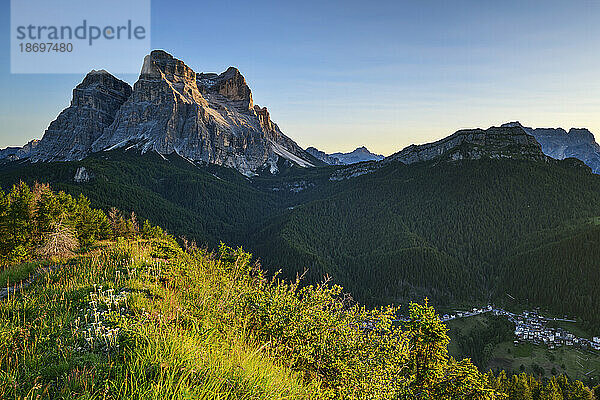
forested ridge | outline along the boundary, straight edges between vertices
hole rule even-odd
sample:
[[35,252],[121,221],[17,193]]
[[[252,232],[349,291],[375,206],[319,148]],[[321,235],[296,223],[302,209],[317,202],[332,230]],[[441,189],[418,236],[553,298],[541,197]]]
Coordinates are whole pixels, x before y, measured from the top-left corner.
[[[600,316],[591,311],[600,307],[600,297],[595,287],[598,255],[586,248],[599,248],[594,219],[600,216],[600,178],[577,160],[554,161],[502,160],[485,159],[450,162],[433,161],[409,165],[390,163],[368,174],[339,181],[328,180],[335,168],[282,168],[279,175],[262,174],[249,179],[229,169],[208,165],[193,164],[175,155],[163,159],[156,154],[141,155],[119,151],[94,156],[79,162],[34,165],[13,163],[0,167],[0,184],[6,187],[20,180],[46,182],[75,195],[86,194],[95,206],[105,209],[113,205],[166,228],[175,234],[215,248],[220,241],[242,245],[262,260],[264,267],[271,272],[279,270],[289,279],[303,273],[307,281],[316,282],[329,275],[346,287],[355,299],[370,305],[399,304],[428,296],[434,304],[446,306],[456,303],[489,302],[510,306],[538,306],[586,320],[592,331],[600,330]],[[73,183],[73,175],[81,165],[94,175],[88,183]]]
[[[550,164],[515,160],[479,160],[454,163],[425,163],[418,165],[392,165],[376,172],[330,185],[329,192],[318,199],[295,208],[262,230],[255,238],[257,253],[269,264],[284,264],[284,259],[293,260],[291,266],[315,270],[316,275],[325,271],[333,274],[360,299],[375,304],[395,302],[426,295],[444,304],[465,300],[515,305],[507,292],[521,304],[545,307],[585,319],[598,330],[600,321],[594,310],[600,306],[600,297],[596,289],[599,257],[591,248],[599,248],[595,218],[600,214],[600,177],[570,160]],[[563,298],[571,299],[563,305]]]

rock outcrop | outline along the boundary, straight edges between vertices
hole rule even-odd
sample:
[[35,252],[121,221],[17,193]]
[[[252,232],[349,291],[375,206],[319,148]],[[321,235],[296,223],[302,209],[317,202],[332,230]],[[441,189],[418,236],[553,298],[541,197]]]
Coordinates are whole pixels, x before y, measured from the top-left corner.
[[523,127],[518,121],[505,124],[502,126],[515,126],[523,128],[526,132],[534,137],[540,143],[543,153],[553,158],[561,160],[567,158],[575,158],[582,161],[591,168],[594,173],[600,173],[600,146],[595,140],[594,136],[588,129],[576,128],[571,128],[568,132],[562,128],[539,128]]
[[76,172],[73,179],[75,183],[85,183],[89,182],[92,177],[93,179],[93,174],[90,172],[84,167],[79,167]]
[[32,140],[26,144],[22,147],[8,147],[4,149],[0,150],[0,160],[12,161],[29,158],[35,150],[40,142],[39,140]]
[[385,161],[398,161],[408,164],[440,158],[451,160],[493,158],[505,158],[539,160],[547,160],[540,145],[533,136],[529,135],[520,127],[492,127],[486,130],[480,129],[461,130],[448,137],[432,143],[420,145],[412,145],[385,159]]
[[59,114],[58,118],[49,125],[40,142],[29,158],[33,161],[48,161],[82,159],[90,153],[92,145],[102,134],[105,128],[112,124],[118,111],[131,94],[131,86],[103,70],[99,71],[91,71],[73,91],[73,96],[70,106]]

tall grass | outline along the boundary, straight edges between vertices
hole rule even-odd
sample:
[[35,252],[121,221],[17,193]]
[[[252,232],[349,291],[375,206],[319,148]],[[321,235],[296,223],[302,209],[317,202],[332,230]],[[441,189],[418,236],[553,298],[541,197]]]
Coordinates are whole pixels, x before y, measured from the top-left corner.
[[[129,243],[122,241],[109,248],[99,249],[71,260],[58,268],[39,275],[33,284],[17,295],[0,302],[0,398],[13,399],[58,398],[123,399],[272,399],[313,398],[318,388],[301,380],[298,375],[266,355],[259,343],[254,344],[244,333],[231,331],[222,321],[234,299],[233,287],[240,284],[237,272],[224,273],[223,264],[217,257],[204,253],[192,256],[184,253],[172,244],[137,241]],[[127,293],[127,304],[116,313],[105,312],[106,324],[120,329],[118,348],[91,347],[80,332],[91,299],[100,286],[111,293],[121,291]],[[19,271],[32,270],[29,265],[14,266],[14,282],[27,275]]]

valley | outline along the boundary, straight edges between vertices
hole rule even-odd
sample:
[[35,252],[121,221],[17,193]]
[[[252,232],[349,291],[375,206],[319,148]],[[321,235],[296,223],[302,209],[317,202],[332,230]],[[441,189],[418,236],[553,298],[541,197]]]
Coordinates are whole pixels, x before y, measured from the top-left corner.
[[[595,386],[600,380],[600,359],[599,342],[593,340],[590,334],[574,323],[563,324],[564,330],[557,332],[553,328],[547,329],[548,337],[544,336],[541,320],[556,321],[555,317],[545,318],[538,314],[525,311],[517,314],[493,307],[490,311],[485,308],[477,312],[472,312],[460,318],[456,317],[445,321],[452,341],[449,347],[450,354],[457,358],[469,357],[482,369],[498,372],[504,370],[508,374],[526,372],[535,376],[548,377],[563,374],[582,381],[591,386]],[[531,337],[524,335],[525,331],[531,331]]]
[[[347,298],[369,307],[394,305],[400,314],[407,313],[410,303],[427,299],[440,310],[460,309],[466,304],[495,304],[494,308],[441,316],[451,329],[450,353],[459,358],[470,357],[480,369],[551,376],[558,371],[593,385],[597,379],[595,337],[600,331],[600,271],[596,266],[600,255],[600,179],[583,160],[568,158],[554,159],[542,151],[556,151],[556,140],[540,146],[530,129],[515,123],[484,129],[461,130],[436,142],[410,146],[384,159],[361,147],[354,152],[326,154],[313,148],[306,152],[281,133],[265,108],[254,105],[250,89],[239,71],[233,67],[221,74],[196,73],[180,61],[161,51],[146,56],[140,80],[133,88],[104,71],[92,71],[74,91],[71,105],[52,123],[41,141],[6,150],[0,158],[0,187],[8,189],[22,181],[33,187],[39,182],[76,197],[85,195],[92,205],[112,215],[129,215],[131,219],[158,224],[186,244],[213,251],[225,243],[249,250],[267,275],[294,281],[300,275],[302,287],[331,280],[344,286]],[[576,315],[579,338],[559,324],[569,323],[503,311],[538,308],[556,315]],[[11,271],[6,280],[30,273],[33,267],[26,265]],[[584,138],[590,144],[589,135],[557,133],[560,140]],[[198,137],[189,137],[196,129],[204,132]],[[544,138],[555,132],[543,130]],[[168,130],[155,129],[167,123]]]

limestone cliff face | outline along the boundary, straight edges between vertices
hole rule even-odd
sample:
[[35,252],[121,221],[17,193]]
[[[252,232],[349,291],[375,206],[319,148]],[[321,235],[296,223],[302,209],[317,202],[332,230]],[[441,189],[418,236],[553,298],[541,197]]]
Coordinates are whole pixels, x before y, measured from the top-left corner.
[[474,129],[460,130],[453,134],[438,141],[421,145],[411,145],[381,161],[352,165],[338,170],[331,175],[330,180],[340,180],[352,178],[373,172],[392,162],[400,162],[408,164],[432,160],[447,162],[462,160],[474,160],[486,158],[497,159],[518,159],[548,162],[549,157],[544,154],[539,143],[520,126],[505,126],[486,129]]
[[518,126],[523,128],[526,132],[534,137],[540,143],[543,153],[553,158],[561,160],[567,158],[576,158],[582,161],[591,168],[594,173],[600,173],[600,146],[595,140],[594,136],[588,129],[576,128],[572,128],[568,131],[562,128],[537,128],[523,127],[518,121],[505,124],[502,126]]
[[302,166],[311,166],[305,159],[306,153],[293,141],[285,136],[271,120],[267,111],[253,104],[251,90],[238,70],[232,67],[220,75],[196,73],[181,61],[162,51],[154,51],[145,58],[140,78],[134,86],[132,95],[122,106],[114,121],[94,143],[92,149],[98,151],[125,146],[134,146],[144,152],[153,150],[161,154],[177,153],[191,160],[202,161],[235,168],[248,176],[265,167],[276,173],[278,159],[282,157]]
[[[123,147],[137,149],[142,152],[153,151],[166,155],[174,152],[193,161],[201,161],[234,168],[247,176],[266,168],[275,174],[281,159],[305,167],[312,166],[309,155],[292,140],[283,134],[279,128],[271,119],[267,109],[254,105],[251,91],[245,79],[236,68],[231,67],[221,74],[197,73],[183,62],[163,51],[158,50],[145,57],[139,78],[133,88],[104,71],[92,71],[74,91],[70,107],[64,110],[50,125],[36,149],[27,154],[32,161],[52,161],[79,160],[94,152]],[[19,158],[17,149],[7,149],[0,156]]]
[[237,108],[241,111],[253,110],[253,103],[251,91],[245,79],[237,69],[233,67],[229,67],[223,74],[217,76],[213,87],[206,87],[207,92],[217,93],[223,96],[229,100],[236,103]]
[[81,159],[90,153],[92,144],[96,140],[101,136],[105,128],[111,125],[119,109],[131,94],[131,86],[102,70],[90,72],[85,78],[73,91],[73,96],[70,106],[62,112],[49,126],[40,142],[28,156],[33,161],[45,161]]
[[412,145],[385,159],[387,161],[398,161],[409,164],[421,161],[427,161],[435,158],[442,157],[449,160],[493,158],[502,158],[543,160],[547,158],[543,153],[541,147],[534,137],[527,134],[521,127],[492,127],[486,130],[480,129],[460,130],[452,135],[438,141],[422,145]]

